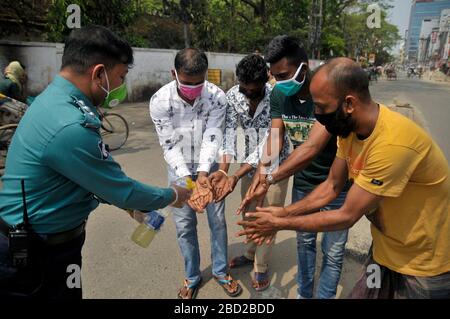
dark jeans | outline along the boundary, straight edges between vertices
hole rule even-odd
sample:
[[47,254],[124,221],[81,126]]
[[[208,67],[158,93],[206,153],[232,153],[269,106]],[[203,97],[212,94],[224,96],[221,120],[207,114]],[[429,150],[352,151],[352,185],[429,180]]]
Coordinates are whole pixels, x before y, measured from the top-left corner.
[[[30,250],[29,266],[19,269],[12,266],[12,260],[8,245],[8,240],[4,235],[0,234],[0,298],[33,298],[56,299],[82,299],[81,278],[79,279],[80,285],[74,288],[68,288],[69,276],[77,275],[81,275],[81,267],[82,259],[81,252],[85,239],[84,231],[80,236],[66,243],[55,245],[46,245],[39,237],[33,238]],[[72,267],[74,267],[80,271],[74,271]],[[70,267],[68,270],[68,265],[77,265]],[[71,287],[75,285],[70,284]]]

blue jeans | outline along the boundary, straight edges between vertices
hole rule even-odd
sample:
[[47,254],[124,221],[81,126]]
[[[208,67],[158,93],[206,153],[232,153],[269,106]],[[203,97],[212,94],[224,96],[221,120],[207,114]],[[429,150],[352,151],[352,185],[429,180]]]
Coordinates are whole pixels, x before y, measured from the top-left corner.
[[[323,232],[322,245],[323,258],[317,293],[318,299],[328,299],[335,298],[337,289],[341,274],[346,244],[348,236],[348,229],[343,231]],[[313,298],[314,278],[316,266],[316,245],[317,233],[297,232],[298,266],[297,282],[298,286],[298,294],[300,298]],[[342,192],[333,202],[321,209],[321,211],[338,209],[343,205],[346,196],[346,192]],[[308,193],[293,188],[292,197],[292,202],[298,201],[304,198]]]
[[[188,279],[191,285],[197,284],[201,280],[200,261],[200,255],[197,231],[197,213],[186,204],[181,208],[173,208],[173,219],[176,226],[177,238],[180,249],[184,259],[185,269],[185,278]],[[206,213],[210,230],[212,268],[213,275],[221,278],[227,275],[228,266],[227,262],[228,258],[227,244],[228,246],[227,229],[225,215],[225,200],[218,203],[211,203],[206,208]],[[169,181],[174,177],[169,174]]]

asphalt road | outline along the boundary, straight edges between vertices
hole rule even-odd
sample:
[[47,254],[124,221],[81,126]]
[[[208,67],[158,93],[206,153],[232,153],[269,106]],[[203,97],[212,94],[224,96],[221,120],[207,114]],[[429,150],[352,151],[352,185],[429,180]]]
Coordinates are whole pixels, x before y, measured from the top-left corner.
[[[178,248],[173,221],[168,220],[149,248],[145,249],[138,247],[129,239],[137,224],[119,209],[103,204],[92,214],[88,224],[86,245],[83,251],[84,261],[83,276],[84,298],[174,298],[184,279],[183,261]],[[374,99],[382,103],[391,104],[395,99],[400,102],[409,102],[423,119],[426,125],[449,158],[450,150],[449,136],[450,86],[425,81],[401,79],[397,81],[382,80],[370,86]],[[166,181],[165,165],[155,131],[149,117],[147,103],[122,105],[117,111],[125,116],[130,123],[131,131],[129,141],[121,150],[114,152],[113,156],[120,163],[127,174],[141,181],[165,187]],[[270,265],[271,287],[264,293],[256,293],[251,286],[251,267],[232,271],[232,275],[240,281],[245,291],[239,298],[295,298],[297,294],[296,276],[297,270],[295,232],[284,231],[279,234]],[[350,231],[342,277],[338,290],[338,297],[345,297],[354,285],[362,269],[361,264],[371,242],[368,220],[363,217]],[[199,215],[198,231],[201,250],[201,266],[204,282],[197,298],[228,298],[220,287],[213,280],[211,274],[210,245],[209,229],[204,215]],[[236,238],[235,234],[239,229],[235,222],[241,218],[233,214],[239,203],[239,192],[237,191],[228,197],[226,204],[226,212],[229,236],[229,258],[242,253],[242,238]],[[320,243],[318,244],[318,266],[321,260]],[[290,203],[290,193],[285,202]]]
[[416,79],[409,79],[401,78],[400,80],[394,81],[387,81],[383,80],[371,86],[371,91],[374,98],[378,102],[390,104],[395,100],[399,102],[405,102],[410,104],[424,121],[425,126],[442,149],[448,160],[450,160],[450,143],[449,139],[450,135],[450,83],[439,83]]
[[[137,224],[122,211],[112,206],[102,205],[91,216],[88,223],[86,243],[83,252],[83,286],[85,298],[175,298],[184,278],[183,260],[180,254],[176,239],[175,228],[171,218],[167,221],[161,231],[147,249],[140,248],[129,239]],[[129,140],[123,148],[112,153],[128,175],[143,182],[161,186],[166,186],[166,177],[165,164],[155,131],[149,117],[146,103],[123,105],[116,110],[127,118],[131,128]],[[296,298],[296,277],[297,269],[295,232],[284,231],[279,234],[276,246],[273,252],[270,270],[273,286],[263,293],[257,293],[251,288],[251,267],[232,271],[232,275],[241,281],[244,291],[240,298]],[[367,220],[362,220],[352,233],[343,273],[343,277],[338,293],[345,296],[351,289],[359,274],[359,261],[370,245],[370,239]],[[229,298],[211,277],[210,238],[206,216],[198,215],[198,230],[201,253],[201,266],[204,284],[197,298]],[[235,192],[228,197],[226,204],[226,213],[229,237],[229,258],[242,253],[242,239],[234,237],[239,228],[235,223],[241,218],[234,213],[240,201],[238,184]],[[290,203],[290,193],[285,202]]]

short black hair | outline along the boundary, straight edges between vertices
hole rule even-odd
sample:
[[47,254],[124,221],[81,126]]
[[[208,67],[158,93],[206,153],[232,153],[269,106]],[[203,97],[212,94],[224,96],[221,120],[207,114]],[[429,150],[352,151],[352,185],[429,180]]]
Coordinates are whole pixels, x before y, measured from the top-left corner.
[[195,48],[186,48],[179,51],[176,55],[174,63],[176,71],[185,73],[187,75],[193,76],[205,73],[208,68],[208,61],[207,57],[205,53]]
[[334,58],[325,62],[325,63],[315,70],[314,75],[322,71],[327,72],[327,76],[334,87],[338,100],[343,101],[345,97],[350,94],[355,94],[362,102],[367,103],[371,101],[371,96],[369,88],[369,78],[363,68],[357,63],[348,58]]
[[133,51],[130,45],[107,28],[102,26],[92,25],[78,29],[74,29],[68,37],[65,43],[61,69],[68,67],[79,73],[85,73],[92,65],[99,64],[104,64],[107,68],[111,68],[120,63],[132,65],[134,60],[133,55]]
[[289,63],[293,65],[298,66],[303,62],[308,64],[308,57],[306,52],[303,46],[298,40],[293,37],[286,35],[279,35],[272,39],[269,44],[266,50],[265,54],[265,58],[267,62],[272,64],[277,62],[284,58],[287,58]]
[[238,64],[236,68],[236,75],[238,80],[246,84],[253,83],[264,83],[268,81],[268,70],[267,65],[263,58],[259,55],[255,54],[250,54],[243,58]]

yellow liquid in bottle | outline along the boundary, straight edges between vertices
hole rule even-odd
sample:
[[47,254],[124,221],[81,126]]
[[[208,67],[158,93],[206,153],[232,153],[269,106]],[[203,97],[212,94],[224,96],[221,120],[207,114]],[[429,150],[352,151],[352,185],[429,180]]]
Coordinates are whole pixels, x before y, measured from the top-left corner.
[[144,248],[146,248],[149,246],[156,234],[156,232],[152,229],[145,225],[145,223],[141,223],[136,229],[132,235],[131,239],[138,245]]
[[[144,248],[147,248],[150,244],[154,238],[157,232],[147,226],[145,223],[141,223],[136,229],[132,235],[131,238],[136,244]],[[191,190],[195,188],[195,184],[189,176],[187,179],[186,177],[186,189]],[[132,212],[132,210],[127,210],[128,213]],[[166,215],[163,217],[167,217],[167,213]]]

